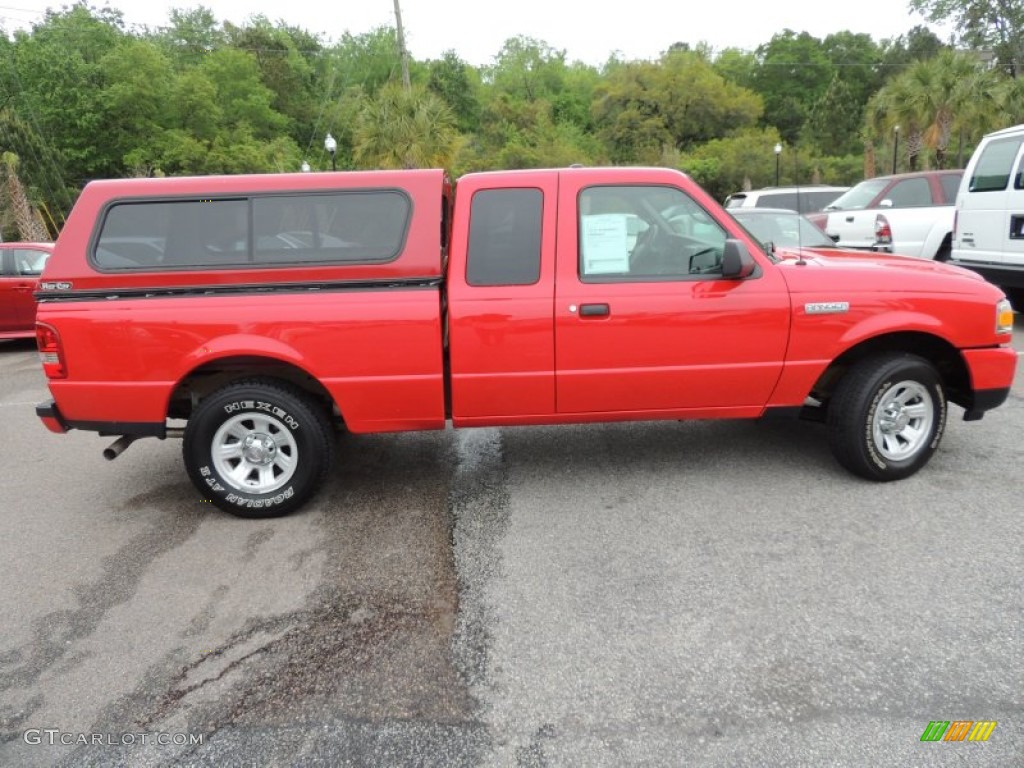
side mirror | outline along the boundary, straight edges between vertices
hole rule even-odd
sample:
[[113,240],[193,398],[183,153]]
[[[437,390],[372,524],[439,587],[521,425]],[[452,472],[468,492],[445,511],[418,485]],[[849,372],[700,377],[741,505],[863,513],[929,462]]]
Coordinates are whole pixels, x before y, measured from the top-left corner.
[[742,279],[751,275],[756,267],[756,263],[744,244],[740,241],[735,239],[727,239],[724,244],[722,259],[722,277],[728,279]]
[[840,234],[836,233],[832,233],[828,234],[828,236],[834,243],[838,243],[840,239]]

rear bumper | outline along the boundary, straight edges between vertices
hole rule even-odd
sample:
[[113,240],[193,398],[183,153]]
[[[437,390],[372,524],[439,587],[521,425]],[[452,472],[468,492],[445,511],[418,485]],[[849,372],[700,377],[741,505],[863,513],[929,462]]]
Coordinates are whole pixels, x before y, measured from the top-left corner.
[[50,431],[57,434],[62,434],[67,432],[70,428],[59,411],[54,400],[51,399],[35,405],[36,414],[42,421],[45,427]]
[[114,436],[131,435],[137,437],[156,437],[162,439],[167,436],[166,422],[118,422],[96,421],[69,421],[61,413],[54,400],[50,399],[36,405],[36,413],[48,430],[58,434],[62,434],[74,429],[98,432],[102,436]]

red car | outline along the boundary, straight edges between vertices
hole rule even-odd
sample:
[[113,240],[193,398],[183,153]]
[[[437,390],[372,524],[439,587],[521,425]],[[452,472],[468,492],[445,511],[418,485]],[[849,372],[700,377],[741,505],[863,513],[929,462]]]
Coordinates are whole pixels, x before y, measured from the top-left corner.
[[0,339],[23,338],[33,338],[35,334],[36,303],[33,295],[37,287],[39,277],[53,249],[53,243],[36,243],[10,242],[0,244]]

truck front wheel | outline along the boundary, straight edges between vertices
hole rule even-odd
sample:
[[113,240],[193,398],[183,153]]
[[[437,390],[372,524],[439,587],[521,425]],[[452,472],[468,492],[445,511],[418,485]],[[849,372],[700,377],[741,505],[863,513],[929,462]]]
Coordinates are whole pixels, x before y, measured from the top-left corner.
[[828,425],[830,447],[838,462],[857,475],[877,481],[892,481],[910,476],[926,464],[939,445],[946,424],[947,402],[941,380],[934,367],[924,359],[910,354],[894,353],[861,361],[848,371],[837,387],[828,407]]
[[206,498],[221,509],[244,518],[265,518],[285,515],[296,509],[313,495],[324,479],[332,461],[333,446],[325,414],[315,401],[299,389],[275,381],[256,379],[227,386],[203,400],[192,414],[184,434],[183,459],[192,482]]

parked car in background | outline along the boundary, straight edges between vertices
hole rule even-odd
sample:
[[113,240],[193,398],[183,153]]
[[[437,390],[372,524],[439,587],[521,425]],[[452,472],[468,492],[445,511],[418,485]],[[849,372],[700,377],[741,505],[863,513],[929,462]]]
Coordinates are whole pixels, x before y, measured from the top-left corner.
[[35,335],[36,302],[34,296],[39,277],[53,248],[52,243],[35,243],[8,242],[0,244],[0,339],[31,338]]
[[835,242],[805,216],[787,209],[747,208],[743,209],[733,209],[729,211],[738,222],[766,247],[770,244],[779,249],[824,248],[837,249]]
[[956,229],[953,236],[952,261],[959,265],[971,269],[1002,288],[1018,311],[1024,311],[1024,125],[1018,125],[984,136],[968,164],[956,201]]
[[787,209],[803,213],[820,211],[849,189],[849,187],[816,185],[792,187],[778,187],[738,192],[728,196],[725,202],[726,209],[755,207],[762,208]]
[[884,176],[864,180],[827,206],[824,211],[808,216],[812,221],[844,247],[890,252],[942,261],[948,260],[950,255],[956,195],[964,170],[924,171]]

